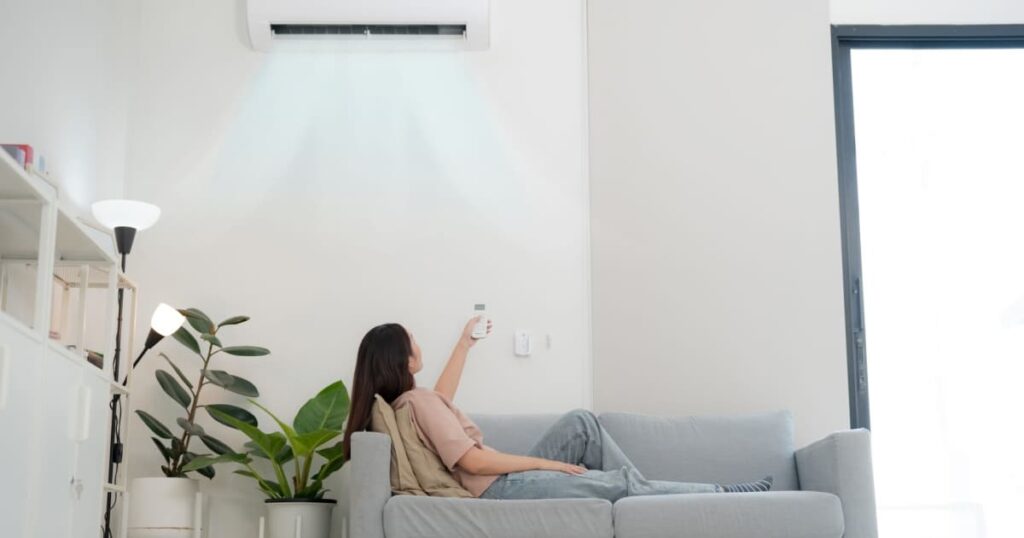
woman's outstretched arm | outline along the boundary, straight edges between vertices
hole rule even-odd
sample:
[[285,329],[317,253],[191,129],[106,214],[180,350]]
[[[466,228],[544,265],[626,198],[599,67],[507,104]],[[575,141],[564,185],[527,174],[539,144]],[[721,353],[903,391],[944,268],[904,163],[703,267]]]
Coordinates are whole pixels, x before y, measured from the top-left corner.
[[[443,371],[436,382],[434,390],[443,395],[450,400],[453,400],[461,379],[462,374],[469,351],[476,344],[476,339],[472,338],[473,328],[481,317],[477,316],[469,320],[449,358]],[[491,333],[491,322],[488,323],[487,333]]]
[[515,472],[535,470],[541,470],[558,471],[571,474],[582,474],[587,471],[584,467],[563,462],[533,457],[513,455],[500,452],[473,447],[457,461],[457,466],[472,474],[485,475],[498,475]]

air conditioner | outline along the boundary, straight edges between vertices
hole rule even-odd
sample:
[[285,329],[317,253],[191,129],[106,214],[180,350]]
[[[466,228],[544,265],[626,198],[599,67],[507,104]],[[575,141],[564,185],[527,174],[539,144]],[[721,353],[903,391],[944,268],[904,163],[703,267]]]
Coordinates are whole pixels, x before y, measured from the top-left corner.
[[489,48],[489,0],[248,0],[246,5],[250,39],[253,48],[260,51],[297,50],[481,50]]

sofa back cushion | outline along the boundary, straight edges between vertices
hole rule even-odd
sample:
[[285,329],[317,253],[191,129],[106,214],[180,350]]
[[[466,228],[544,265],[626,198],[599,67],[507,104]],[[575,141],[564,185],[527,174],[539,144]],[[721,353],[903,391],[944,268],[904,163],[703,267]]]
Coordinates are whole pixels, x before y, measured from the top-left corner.
[[647,479],[696,482],[731,483],[757,480],[767,475],[774,476],[773,490],[799,490],[795,465],[793,438],[793,419],[788,411],[763,414],[721,417],[692,417],[670,418],[624,413],[604,413],[599,418],[600,422]]
[[536,415],[474,415],[470,417],[477,425],[483,434],[483,443],[487,446],[508,454],[526,455],[542,436],[558,419],[561,415],[553,414],[538,414]]

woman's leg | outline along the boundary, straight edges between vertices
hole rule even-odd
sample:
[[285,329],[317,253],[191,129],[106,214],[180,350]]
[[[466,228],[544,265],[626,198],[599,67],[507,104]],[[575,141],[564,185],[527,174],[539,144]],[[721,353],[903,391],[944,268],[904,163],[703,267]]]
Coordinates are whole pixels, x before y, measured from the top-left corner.
[[543,434],[541,438],[527,455],[579,465],[595,470],[616,470],[625,467],[635,470],[635,467],[600,424],[594,414],[585,410],[574,410],[565,414]]
[[542,499],[565,498],[600,498],[614,502],[621,498],[629,496],[695,493],[715,493],[723,491],[720,486],[712,484],[696,484],[660,481],[648,481],[637,471],[628,467],[623,467],[617,470],[607,471],[588,471],[582,475],[575,475],[553,471],[529,471],[509,474],[502,477],[483,493],[481,498],[490,499]]
[[530,471],[506,474],[499,479],[480,497],[494,499],[602,498],[613,502],[625,496],[694,493],[711,493],[727,491],[764,491],[771,485],[770,478],[765,489],[746,489],[760,486],[744,484],[735,486],[648,480],[641,474],[599,423],[593,413],[583,410],[576,410],[563,415],[541,438],[528,455],[580,465],[592,469],[580,476],[553,471]]

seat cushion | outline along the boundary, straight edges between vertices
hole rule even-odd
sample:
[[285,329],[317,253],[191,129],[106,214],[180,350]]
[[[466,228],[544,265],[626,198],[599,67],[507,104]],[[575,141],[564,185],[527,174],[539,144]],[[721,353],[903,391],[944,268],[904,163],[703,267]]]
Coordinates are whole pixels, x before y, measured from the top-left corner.
[[781,411],[772,413],[740,416],[668,418],[626,413],[604,413],[598,419],[644,476],[650,479],[693,482],[732,483],[758,480],[769,474],[774,477],[773,491],[799,489],[795,465],[792,416],[789,412]]
[[727,494],[700,494],[633,497],[620,500],[614,506],[615,538],[841,538],[845,529],[839,497],[828,493],[791,491],[785,492]]
[[532,537],[597,538],[613,536],[611,503],[597,499],[521,500],[496,500],[397,496],[390,499],[384,508],[384,528],[386,538],[515,538]]

